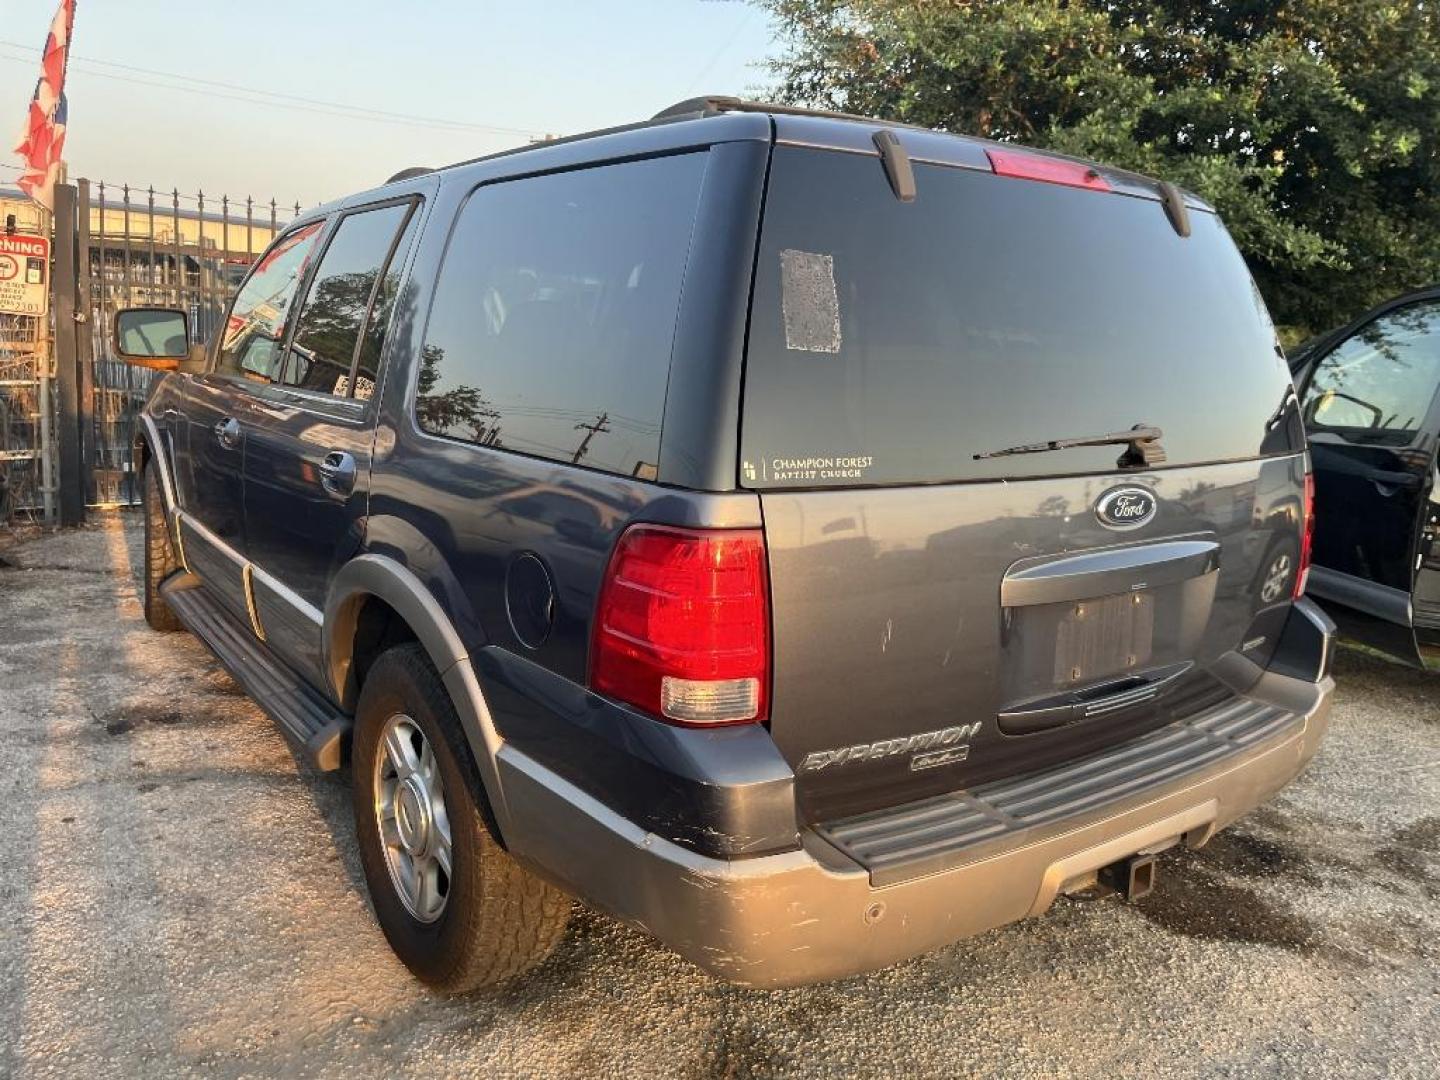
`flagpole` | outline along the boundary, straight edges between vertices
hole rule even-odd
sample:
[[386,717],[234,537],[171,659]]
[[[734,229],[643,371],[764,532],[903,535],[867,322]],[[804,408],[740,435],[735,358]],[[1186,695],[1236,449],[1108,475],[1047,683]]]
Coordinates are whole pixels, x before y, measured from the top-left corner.
[[[44,371],[40,378],[39,396],[42,487],[42,500],[44,519],[48,526],[55,526],[58,489],[54,456],[52,410],[58,353],[56,336],[62,329],[56,324],[44,360]],[[66,23],[65,50],[60,83],[60,100],[64,100],[64,91],[73,36],[74,17],[78,0],[71,0]],[[50,237],[53,258],[55,233],[55,218],[53,207],[39,202],[41,212],[39,224],[42,234]],[[63,155],[58,165],[56,182],[64,184],[69,175]],[[56,306],[53,302],[54,277],[52,265],[50,274],[52,302],[49,306],[52,324]],[[51,200],[53,205],[53,186]]]

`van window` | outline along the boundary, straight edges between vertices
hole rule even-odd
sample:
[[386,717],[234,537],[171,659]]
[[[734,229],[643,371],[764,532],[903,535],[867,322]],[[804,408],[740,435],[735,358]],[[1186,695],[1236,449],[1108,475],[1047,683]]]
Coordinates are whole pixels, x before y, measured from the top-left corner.
[[318,265],[298,321],[281,382],[300,389],[342,397],[351,396],[351,370],[360,333],[376,282],[386,265],[397,234],[414,205],[408,202],[343,216]]
[[1191,211],[1192,236],[1178,236],[1158,201],[993,175],[987,171],[916,164],[917,199],[905,204],[894,198],[878,158],[781,146],[773,157],[757,271],[745,377],[740,481],[750,487],[913,483],[1116,471],[1121,445],[976,459],[976,455],[1029,444],[1123,432],[1139,424],[1160,428],[1167,466],[1249,458],[1299,448],[1265,441],[1292,389],[1268,316],[1239,253],[1213,213]]
[[306,225],[279,238],[259,260],[233,302],[220,341],[214,370],[217,374],[268,383],[277,379],[281,364],[281,337],[284,330],[286,314],[298,288],[315,243],[325,224],[321,221]]
[[418,374],[416,417],[421,428],[434,434],[627,475],[653,478],[678,305],[706,155],[701,152],[481,186],[467,201],[454,228],[436,287]]
[[1404,306],[1372,321],[1318,361],[1304,394],[1303,411],[1307,428],[1313,432],[1330,432],[1352,441],[1406,444],[1419,429],[1440,382],[1440,302],[1427,301]]

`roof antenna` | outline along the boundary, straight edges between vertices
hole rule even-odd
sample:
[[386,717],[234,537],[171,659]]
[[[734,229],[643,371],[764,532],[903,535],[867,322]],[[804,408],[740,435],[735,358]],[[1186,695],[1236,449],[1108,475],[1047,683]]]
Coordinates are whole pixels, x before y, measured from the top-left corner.
[[879,151],[882,165],[895,197],[902,202],[913,202],[916,197],[916,186],[911,162],[906,151],[895,133],[887,129],[882,129],[874,134],[873,141]]
[[1159,186],[1163,205],[1172,225],[1179,236],[1185,238],[1191,236],[1191,228],[1188,210],[1181,192],[1174,184],[1167,181],[1161,181]]

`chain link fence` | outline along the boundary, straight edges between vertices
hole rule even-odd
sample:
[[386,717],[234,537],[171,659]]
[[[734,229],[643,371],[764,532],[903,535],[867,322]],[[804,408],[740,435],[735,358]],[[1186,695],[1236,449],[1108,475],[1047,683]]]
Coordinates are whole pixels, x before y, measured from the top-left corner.
[[46,343],[42,320],[31,316],[0,314],[0,523],[18,514],[37,512],[43,508],[42,405],[48,405],[42,390],[41,374],[48,374]]

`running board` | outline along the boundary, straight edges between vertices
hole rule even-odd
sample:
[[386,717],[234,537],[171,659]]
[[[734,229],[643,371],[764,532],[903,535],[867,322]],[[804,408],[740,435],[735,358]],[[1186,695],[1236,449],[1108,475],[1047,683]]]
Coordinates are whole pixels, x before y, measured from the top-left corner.
[[196,578],[182,572],[163,584],[159,592],[184,626],[211,650],[234,679],[291,740],[298,745],[309,765],[319,771],[338,770],[352,721],[267,650],[250,629],[203,589]]

